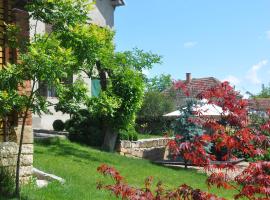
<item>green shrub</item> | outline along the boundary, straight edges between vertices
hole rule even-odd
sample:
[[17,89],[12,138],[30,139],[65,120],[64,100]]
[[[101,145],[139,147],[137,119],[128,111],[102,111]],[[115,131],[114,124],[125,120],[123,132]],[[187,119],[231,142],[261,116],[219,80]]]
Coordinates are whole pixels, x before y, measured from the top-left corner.
[[171,125],[175,122],[175,118],[167,118],[162,116],[158,117],[153,117],[147,116],[145,117],[141,117],[136,119],[136,131],[142,134],[148,134],[159,135],[163,136],[164,134],[169,132],[171,131],[173,126]]
[[71,119],[66,121],[65,125],[65,129],[69,132],[69,138],[71,141],[81,143],[92,146],[101,146],[103,142],[104,138],[104,135],[102,134],[100,120],[98,117],[94,116],[87,110],[82,110],[78,111],[75,115],[73,115]]
[[10,172],[12,171],[8,169],[3,167],[0,167],[0,196],[6,197],[10,197],[14,194],[15,184],[15,178],[14,173]]
[[134,127],[130,127],[126,130],[120,130],[119,135],[119,139],[122,140],[137,141],[138,139],[138,134],[135,129]]
[[65,123],[61,120],[55,120],[53,123],[53,127],[55,131],[63,131],[65,128]]

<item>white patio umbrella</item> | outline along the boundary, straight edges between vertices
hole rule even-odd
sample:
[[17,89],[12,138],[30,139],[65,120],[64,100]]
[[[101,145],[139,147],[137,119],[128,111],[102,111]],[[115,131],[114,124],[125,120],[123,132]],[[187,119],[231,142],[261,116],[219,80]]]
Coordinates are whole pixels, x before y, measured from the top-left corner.
[[[194,110],[195,112],[199,112],[202,114],[200,115],[207,116],[220,116],[223,112],[222,108],[219,106],[212,104],[205,104],[201,105],[196,105],[194,106]],[[181,112],[179,110],[175,110],[177,111],[174,111],[170,113],[163,115],[165,117],[176,117],[181,115]]]

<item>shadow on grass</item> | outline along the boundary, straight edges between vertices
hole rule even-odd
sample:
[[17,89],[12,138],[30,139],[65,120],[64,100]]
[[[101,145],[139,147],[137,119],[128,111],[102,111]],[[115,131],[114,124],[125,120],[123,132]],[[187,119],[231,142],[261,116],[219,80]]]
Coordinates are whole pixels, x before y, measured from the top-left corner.
[[[5,197],[0,195],[0,199],[3,200],[18,200],[18,198],[10,197]],[[23,196],[19,199],[22,200],[29,200],[29,198]]]
[[[86,148],[89,148],[89,151],[80,149],[79,147],[76,147],[77,143],[70,143],[65,140],[58,138],[50,138],[50,139],[38,141],[35,141],[35,144],[38,144],[39,146],[46,147],[48,152],[50,152],[54,154],[55,155],[69,158],[73,157],[75,158],[71,158],[75,161],[78,162],[78,161],[83,162],[82,160],[77,160],[80,159],[84,159],[89,161],[90,162],[100,162],[105,163],[103,162],[110,163],[114,163],[111,159],[107,159],[104,156],[100,157],[99,151],[101,151],[99,148],[95,147],[91,147],[91,150],[88,146],[79,144],[80,145]],[[36,153],[41,154],[45,154],[47,153],[41,150],[35,150]],[[108,155],[111,153],[107,153]]]

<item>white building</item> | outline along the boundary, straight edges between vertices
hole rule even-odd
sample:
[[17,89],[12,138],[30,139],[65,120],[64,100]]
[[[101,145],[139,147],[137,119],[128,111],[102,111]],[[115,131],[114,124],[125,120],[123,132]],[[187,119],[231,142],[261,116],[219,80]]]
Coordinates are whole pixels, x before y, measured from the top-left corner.
[[[116,7],[125,5],[124,0],[96,0],[96,2],[94,8],[89,14],[90,20],[91,18],[91,23],[96,24],[102,27],[108,27],[113,28],[114,26],[114,14]],[[54,114],[50,115],[44,114],[40,117],[37,115],[33,115],[33,128],[36,129],[42,129],[51,130],[53,129],[52,125],[55,120],[60,119],[64,121],[68,120],[69,119],[69,115],[61,113],[62,112],[55,112],[54,107],[50,107],[49,110]],[[30,20],[31,30],[31,36],[35,35],[34,34],[33,30],[35,30],[35,26],[37,25],[36,29],[38,33],[45,33],[49,30],[49,26],[45,24],[40,22],[36,23],[36,21],[32,20]],[[48,98],[49,101],[53,103],[57,103],[57,97],[55,97],[55,92],[50,90],[46,90],[44,95]],[[89,90],[91,90],[91,80],[87,77],[85,75],[84,79],[88,86],[89,84]],[[92,0],[89,1],[92,2]]]

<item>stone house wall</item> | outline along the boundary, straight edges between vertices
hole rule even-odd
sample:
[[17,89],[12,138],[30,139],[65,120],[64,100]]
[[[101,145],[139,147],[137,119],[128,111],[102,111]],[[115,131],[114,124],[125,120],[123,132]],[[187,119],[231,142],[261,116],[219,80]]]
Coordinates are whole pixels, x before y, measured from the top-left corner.
[[[17,49],[12,49],[7,46],[7,38],[3,33],[5,29],[4,23],[12,23],[18,26],[20,29],[19,40],[29,40],[29,14],[25,11],[14,7],[14,1],[10,0],[0,0],[0,31],[1,29],[0,38],[0,70],[5,70],[2,68],[5,68],[7,63],[17,63],[21,61],[18,58],[19,53]],[[3,128],[4,130],[2,119],[0,119],[0,167],[4,167],[15,168],[17,158],[18,150],[18,144],[20,140],[20,133],[22,121],[19,116],[14,114],[13,116],[10,116],[9,120],[12,121],[12,125],[9,136],[8,138],[5,138]],[[21,181],[25,182],[31,177],[33,161],[33,141],[32,120],[32,116],[30,112],[27,118],[23,142],[21,164]],[[31,81],[25,81],[24,88],[18,88],[19,92],[25,91],[27,92],[31,91]]]
[[153,161],[161,160],[166,159],[166,158],[168,154],[167,149],[166,147],[168,143],[172,138],[155,138],[151,139],[146,139],[135,141],[130,141],[124,140],[120,141],[120,144],[118,145],[117,150],[120,154],[128,157],[139,158],[147,159]]

